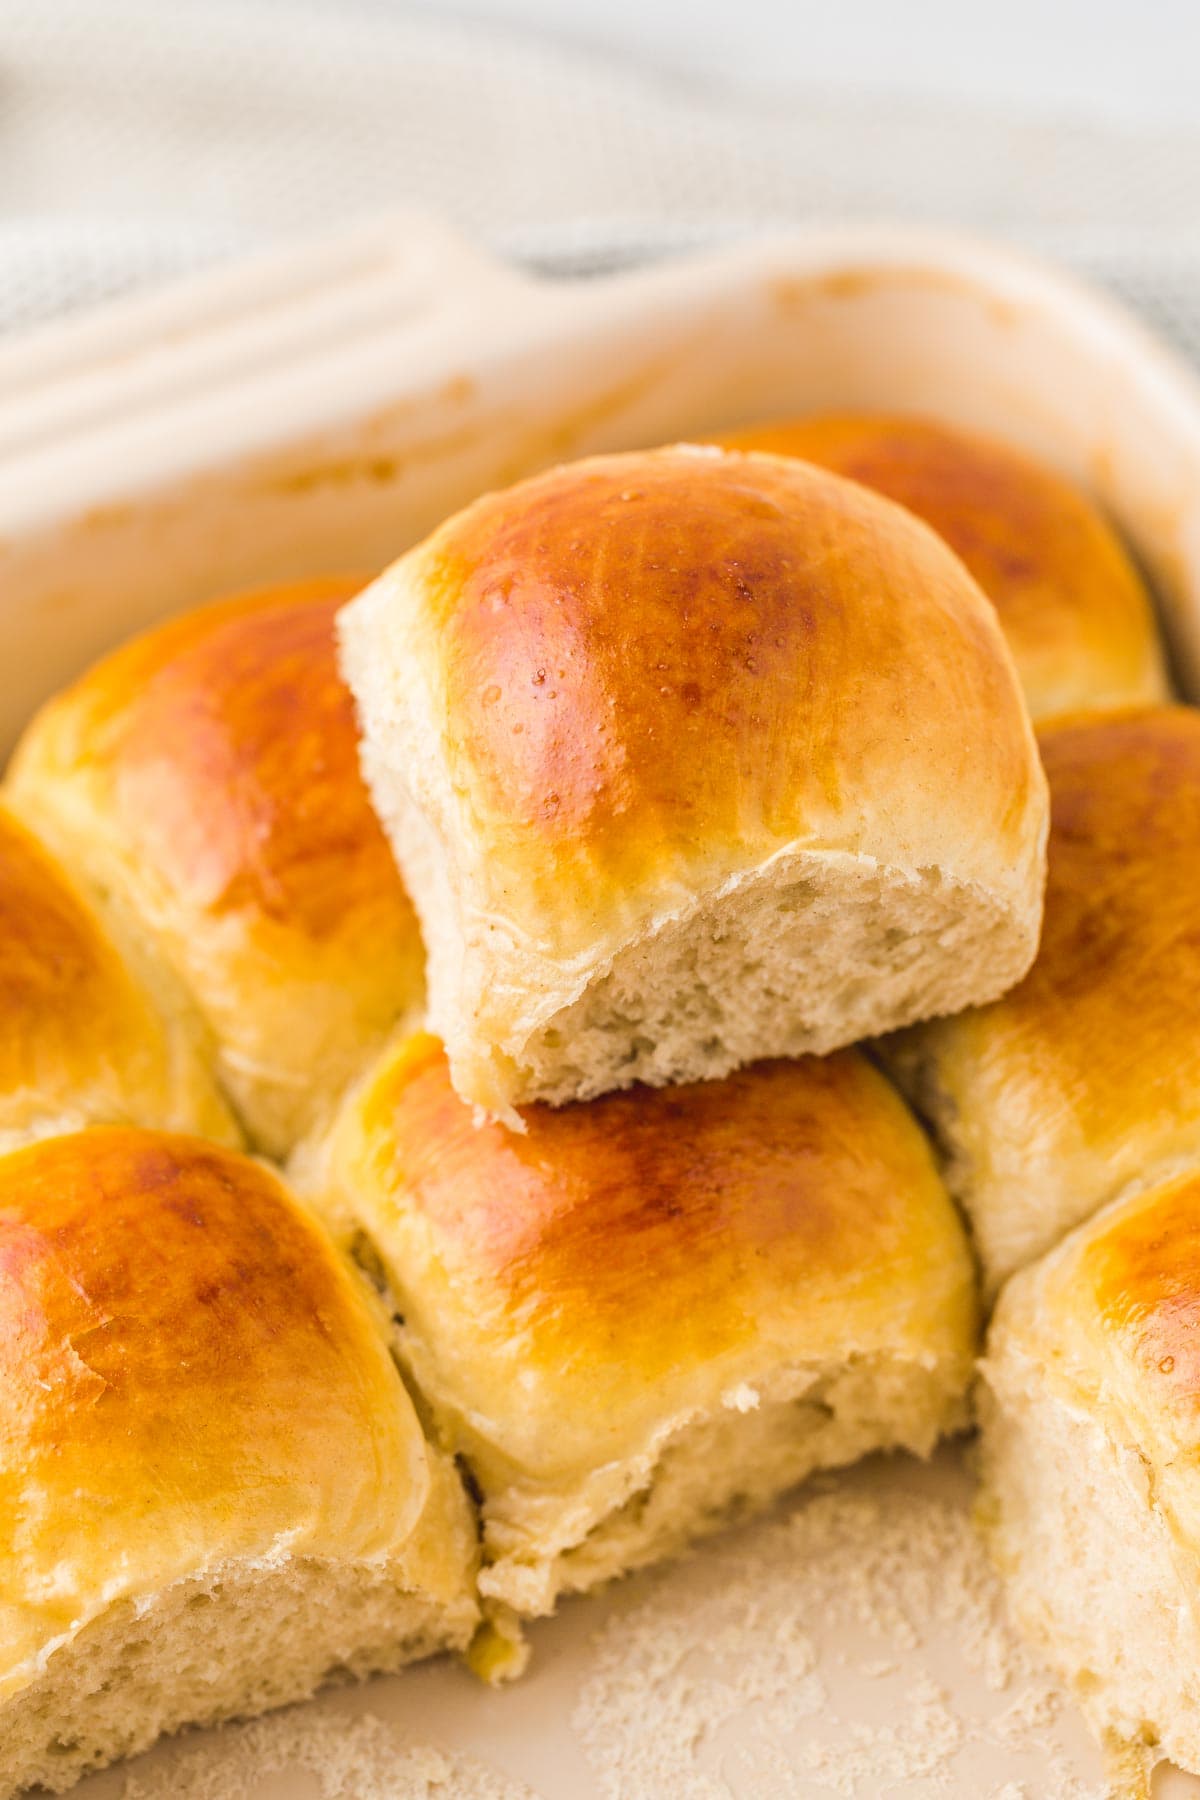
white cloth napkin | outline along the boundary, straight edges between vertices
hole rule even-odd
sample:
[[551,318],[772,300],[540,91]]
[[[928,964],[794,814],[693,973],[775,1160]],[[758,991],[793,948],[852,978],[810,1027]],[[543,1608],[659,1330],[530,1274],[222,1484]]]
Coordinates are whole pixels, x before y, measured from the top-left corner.
[[7,0],[0,7],[0,328],[12,327],[284,234],[411,203],[442,214],[498,250],[562,271],[599,268],[678,246],[815,217],[900,216],[1000,233],[1071,262],[1113,286],[1200,361],[1200,131],[1106,127],[923,103],[836,100],[806,92],[767,101],[720,95],[550,42],[365,0]]

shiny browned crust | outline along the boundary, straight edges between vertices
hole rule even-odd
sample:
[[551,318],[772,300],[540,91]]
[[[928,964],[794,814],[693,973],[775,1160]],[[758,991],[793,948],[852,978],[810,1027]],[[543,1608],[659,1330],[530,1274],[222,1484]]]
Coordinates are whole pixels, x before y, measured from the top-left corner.
[[974,1321],[973,1275],[962,1235],[922,1134],[889,1083],[857,1052],[755,1065],[722,1081],[614,1093],[582,1106],[523,1108],[524,1135],[481,1124],[453,1090],[442,1045],[423,1034],[391,1047],[335,1125],[322,1181],[343,1230],[360,1230],[382,1258],[404,1317],[403,1337],[428,1400],[491,1437],[487,1451],[537,1474],[626,1454],[647,1421],[671,1415],[684,1393],[715,1406],[731,1370],[780,1368],[875,1353],[969,1363]]
[[[1113,1026],[1135,994],[1143,1007],[1167,1002],[1174,982],[1200,979],[1200,934],[1195,933],[1195,882],[1200,873],[1200,711],[1180,707],[1133,710],[1101,720],[1082,715],[1044,727],[1038,741],[1051,788],[1051,852],[1041,954],[1025,985],[1037,991],[1045,984],[1063,1001],[1079,1002],[1098,985],[1087,978],[1101,970],[1113,1009],[1108,1018]],[[1153,985],[1140,978],[1157,966],[1168,977]],[[1116,993],[1112,979],[1138,983]]]
[[451,1085],[444,1053],[435,1038],[411,1039],[370,1090],[362,1114],[363,1135],[389,1160],[397,1198],[422,1218],[445,1263],[499,1295],[513,1324],[533,1333],[538,1358],[554,1359],[556,1339],[579,1355],[583,1336],[603,1355],[636,1356],[644,1368],[717,1350],[759,1328],[745,1290],[787,1289],[882,1276],[909,1224],[913,1192],[938,1192],[927,1149],[898,1097],[857,1053],[760,1064],[719,1081],[610,1094],[583,1106],[524,1108],[525,1136],[493,1123],[478,1125]]
[[18,1421],[29,1450],[74,1456],[114,1452],[152,1459],[161,1490],[188,1494],[195,1478],[198,1429],[216,1452],[208,1476],[232,1500],[255,1476],[270,1439],[282,1433],[291,1457],[322,1422],[297,1414],[290,1398],[297,1379],[312,1380],[314,1396],[330,1383],[325,1417],[350,1430],[370,1421],[334,1326],[346,1292],[332,1256],[265,1166],[191,1138],[109,1127],[56,1139],[0,1159],[0,1228],[6,1278],[0,1286],[6,1371],[2,1390],[11,1432]]
[[255,1135],[276,1153],[310,1120],[292,1090],[304,1071],[288,1069],[290,1037],[311,1070],[317,1100],[326,1081],[339,1085],[397,1015],[421,997],[423,955],[416,921],[359,773],[354,705],[338,671],[332,624],[338,609],[363,579],[326,578],[236,597],[172,620],[119,649],[42,709],[14,757],[10,791],[28,818],[44,818],[64,856],[77,859],[100,887],[116,894],[186,982],[235,1064],[282,1079],[283,1105],[304,1116],[298,1122],[257,1115],[254,1098],[234,1090]]
[[141,1124],[192,1128],[229,1142],[237,1140],[237,1131],[203,1068],[198,1049],[183,1041],[180,1025],[172,1043],[170,1029],[90,907],[62,868],[12,815],[0,807],[0,1142],[7,1144],[62,1124],[125,1120]]
[[411,927],[411,913],[359,774],[353,703],[338,673],[333,633],[335,613],[367,578],[331,577],[248,594],[201,608],[148,632],[104,659],[42,711],[17,755],[17,765],[48,761],[61,778],[80,765],[103,778],[114,817],[135,855],[147,859],[163,882],[200,917],[234,914],[271,920],[301,939],[321,943],[339,932],[385,927],[392,937]]
[[1000,442],[926,419],[865,413],[820,415],[756,426],[725,434],[716,441],[731,447],[799,457],[883,493],[924,519],[959,555],[995,606],[1016,662],[1035,719],[1072,707],[1164,700],[1169,695],[1160,642],[1147,592],[1135,566],[1101,512],[1071,481]]
[[953,782],[1003,850],[1023,850],[1035,785],[1023,718],[1013,699],[1011,669],[968,582],[928,536],[860,490],[783,459],[706,455],[683,449],[609,458],[563,468],[477,503],[441,529],[422,556],[424,625],[439,648],[447,771],[451,784],[469,790],[474,818],[495,828],[500,857],[537,881],[584,883],[575,904],[642,882],[703,851],[748,860],[765,845],[844,833],[860,795],[887,781],[894,837],[921,843],[931,785]]
[[940,1117],[957,1160],[959,1190],[995,1276],[1009,1273],[1005,1212],[1026,1214],[1022,1254],[1035,1254],[1125,1188],[1200,1159],[1200,946],[1196,904],[1200,872],[1200,711],[1167,707],[1070,716],[1042,726],[1039,743],[1051,791],[1051,826],[1043,932],[1038,957],[1026,978],[995,1004],[912,1029],[886,1046],[900,1070],[916,1071],[931,1110]]
[[1180,707],[1063,720],[1041,730],[1039,742],[1051,790],[1051,830],[1045,911],[1039,957],[1023,983],[995,1005],[963,1023],[993,1061],[1005,1044],[1019,1062],[1030,1094],[1069,1095],[1086,1140],[1118,1144],[1129,1136],[1153,1130],[1156,1111],[1200,1116],[1195,1076],[1200,1073],[1200,1035],[1195,1026],[1200,998],[1200,936],[1195,901],[1200,877],[1200,712]]
[[1150,1495],[1193,1556],[1200,1545],[1200,1330],[1200,1173],[1187,1172],[1111,1204],[1011,1282],[1000,1297],[989,1341],[989,1357],[1006,1366],[992,1384],[1009,1385],[1008,1365],[1023,1368],[1047,1394],[1055,1395],[1095,1418],[1116,1444],[1133,1448],[1152,1473]]
[[0,811],[0,1090],[2,1097],[31,1086],[58,1090],[69,1105],[73,1088],[86,1082],[89,1066],[106,1059],[119,1067],[146,1057],[156,1049],[154,1025],[146,1003],[95,916],[52,858],[12,816]]
[[1184,1405],[1189,1415],[1189,1431],[1200,1440],[1200,1175],[1190,1174],[1154,1190],[1106,1217],[1081,1246],[1078,1262],[1080,1305],[1095,1308],[1095,1323],[1118,1344],[1135,1369],[1147,1399],[1156,1394],[1161,1405]]

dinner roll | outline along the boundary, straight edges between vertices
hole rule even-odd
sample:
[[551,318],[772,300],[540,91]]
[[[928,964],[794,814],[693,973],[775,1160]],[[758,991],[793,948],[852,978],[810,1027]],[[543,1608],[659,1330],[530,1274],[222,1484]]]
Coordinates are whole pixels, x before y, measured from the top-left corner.
[[1014,1616],[1073,1688],[1096,1729],[1113,1747],[1142,1746],[1200,1772],[1200,1221],[1200,1177],[1190,1174],[1111,1206],[1009,1284],[1000,1298],[984,1367],[981,1520],[1008,1584]]
[[0,1155],[35,1137],[106,1121],[193,1130],[228,1143],[238,1142],[238,1130],[209,1077],[201,1027],[179,995],[160,982],[152,993],[143,977],[154,972],[132,967],[65,871],[4,807],[0,807]]
[[430,955],[430,1024],[446,1042],[458,1092],[513,1124],[517,1103],[587,1098],[613,1088],[715,1077],[762,1055],[824,1051],[881,1029],[997,995],[1023,973],[1036,948],[1043,877],[1046,792],[1018,687],[993,611],[939,539],[899,507],[796,461],[683,447],[576,462],[474,503],[396,564],[341,615],[343,661],[363,717],[365,770],[423,924]]
[[823,1468],[847,1463],[884,1445],[928,1453],[940,1433],[962,1423],[975,1331],[974,1278],[962,1228],[937,1175],[925,1137],[887,1081],[858,1052],[757,1065],[718,1082],[613,1094],[587,1105],[527,1110],[523,1135],[491,1122],[480,1127],[452,1087],[440,1043],[424,1034],[394,1044],[350,1095],[326,1140],[310,1152],[298,1179],[386,1292],[396,1313],[397,1353],[445,1448],[463,1458],[482,1505],[484,1567],[479,1586],[500,1617],[548,1613],[557,1599],[656,1559]]
[[165,962],[190,988],[216,1040],[218,1075],[258,1145],[280,1155],[319,1118],[397,1017],[420,1001],[423,957],[417,925],[359,775],[353,706],[336,668],[333,615],[357,583],[333,578],[259,592],[200,609],[149,632],[112,654],[43,709],[18,748],[9,783],[10,799],[135,932],[151,939]]
[[1053,801],[1044,930],[1038,960],[1021,985],[990,1006],[916,1028],[881,1046],[885,1059],[939,1137],[951,1190],[969,1215],[989,1290],[1131,1184],[1145,1184],[1200,1162],[1200,713],[1181,707],[1069,718],[1044,727],[1039,737]]
[[111,1127],[41,1141],[0,1160],[0,1735],[0,1794],[37,1783],[58,1792],[91,1768],[146,1747],[159,1732],[299,1700],[329,1674],[366,1674],[469,1639],[474,1626],[472,1519],[455,1473],[427,1443],[392,1363],[373,1297],[265,1166],[195,1138]]
[[716,441],[735,447],[803,458],[883,493],[927,521],[959,556],[994,604],[1014,657],[1031,715],[1037,720],[1068,709],[1161,701],[1170,697],[1162,650],[1149,598],[1135,565],[1102,513],[1071,481],[1005,444],[942,423],[913,417],[850,412],[777,422],[730,433]]

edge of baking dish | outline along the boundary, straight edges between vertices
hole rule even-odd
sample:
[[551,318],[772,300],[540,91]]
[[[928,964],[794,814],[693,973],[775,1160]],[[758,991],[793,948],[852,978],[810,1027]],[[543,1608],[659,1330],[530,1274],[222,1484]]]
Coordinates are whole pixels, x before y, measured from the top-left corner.
[[1002,434],[1083,479],[1110,509],[1152,576],[1185,689],[1200,694],[1200,380],[1125,311],[1072,279],[1002,247],[952,233],[894,226],[812,227],[605,278],[561,281],[522,274],[477,252],[440,224],[403,215],[211,273],[9,340],[0,351],[0,739],[6,747],[37,702],[111,644],[156,617],[242,585],[341,567],[380,567],[466,498],[567,456],[676,439],[753,417],[824,407],[869,406],[924,412]]

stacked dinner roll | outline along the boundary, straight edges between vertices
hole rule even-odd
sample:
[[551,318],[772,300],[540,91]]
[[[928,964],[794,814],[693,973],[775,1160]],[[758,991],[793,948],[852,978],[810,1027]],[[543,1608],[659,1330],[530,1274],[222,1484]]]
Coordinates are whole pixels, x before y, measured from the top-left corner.
[[344,665],[361,710],[367,778],[422,922],[429,954],[429,1014],[463,1098],[518,1128],[520,1103],[586,1099],[613,1088],[716,1077],[759,1057],[829,1051],[864,1036],[998,995],[1026,971],[1036,948],[1044,873],[1046,792],[1013,665],[992,609],[947,547],[910,514],[855,485],[791,459],[684,446],[570,464],[465,509],[367,589],[340,618]]
[[[1189,1158],[1186,879],[1193,714],[1171,705],[1147,596],[1111,531],[1075,489],[1010,455],[988,537],[977,468],[1009,453],[912,422],[909,460],[928,462],[923,501],[790,443],[687,446],[587,460],[483,498],[365,588],[352,578],[278,587],[202,608],[121,647],[42,710],[13,757],[0,812],[0,1001],[14,1027],[0,1053],[0,1299],[6,1556],[0,1606],[0,1796],[35,1782],[53,1789],[181,1724],[245,1714],[445,1648],[497,1679],[522,1666],[521,1622],[765,1504],[810,1474],[889,1447],[924,1453],[966,1423],[979,1324],[972,1236],[991,1284],[1134,1183],[1164,1180]],[[948,1048],[1049,979],[1061,1010],[1088,949],[1070,898],[1099,893],[1114,936],[1108,1005],[1116,1014],[1162,961],[1176,995],[1095,1088],[1051,1146],[1037,1195],[999,1182],[954,1134],[991,1130],[1029,1159],[1021,1101],[934,1104],[958,1066],[1023,1073],[1019,1049]],[[1130,1141],[1110,1098],[1149,1057],[1160,1105]],[[994,1537],[1011,1563],[1003,1442],[988,1465]],[[1151,866],[1168,867],[1179,905],[1151,942]],[[1035,589],[1054,600],[1050,648],[1034,646]],[[1065,692],[1090,715],[1030,727]],[[1046,942],[1037,962],[1052,801]],[[1026,587],[1010,604],[983,564]],[[989,1437],[1011,1390],[996,1375]]]

